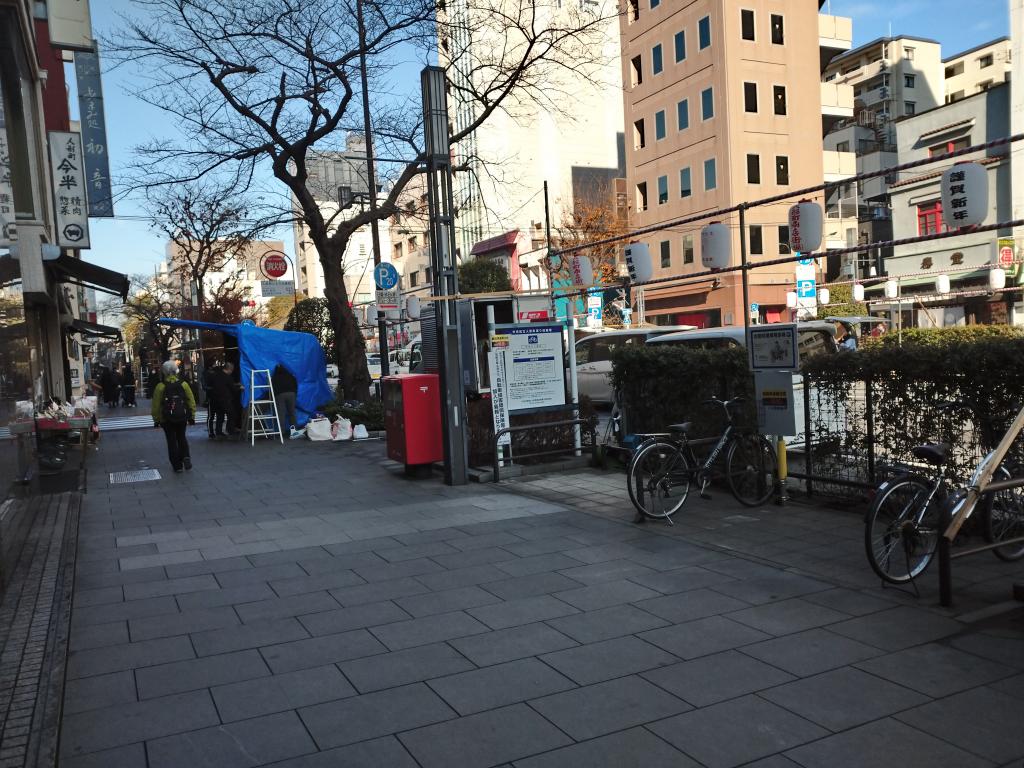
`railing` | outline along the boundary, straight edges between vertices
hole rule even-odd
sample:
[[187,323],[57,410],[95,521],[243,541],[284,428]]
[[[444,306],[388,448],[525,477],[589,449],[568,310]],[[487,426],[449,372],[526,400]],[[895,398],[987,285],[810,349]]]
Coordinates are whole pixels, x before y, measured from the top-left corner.
[[[592,419],[570,419],[511,427],[507,427],[496,432],[493,441],[494,454],[493,477],[495,483],[499,482],[500,465],[502,461],[498,443],[501,438],[507,434],[554,427],[578,426],[590,436],[589,445],[583,444],[578,449],[574,446],[562,447],[548,450],[517,454],[519,459],[589,450],[592,454],[596,443],[596,429]],[[509,463],[516,457],[510,457]]]

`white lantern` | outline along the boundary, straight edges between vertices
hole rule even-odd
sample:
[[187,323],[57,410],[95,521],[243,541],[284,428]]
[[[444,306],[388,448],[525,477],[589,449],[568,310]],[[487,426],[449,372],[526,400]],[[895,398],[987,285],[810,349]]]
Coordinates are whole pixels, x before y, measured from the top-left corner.
[[384,314],[386,318],[392,320],[397,320],[401,318],[401,307],[394,307],[396,308],[385,310]]
[[573,281],[574,285],[581,287],[590,287],[594,285],[594,275],[591,261],[588,256],[576,255],[572,256],[571,265]]
[[1006,270],[997,267],[990,270],[989,273],[989,288],[992,290],[1001,290],[1005,288],[1006,282]]
[[935,288],[936,286],[936,292],[940,294],[948,294],[951,289],[950,277],[945,274],[940,274],[936,279]]
[[376,304],[370,304],[365,306],[365,317],[364,324],[369,325],[375,324],[378,319],[378,312]]
[[803,254],[812,253],[818,250],[821,244],[823,229],[823,213],[820,205],[808,200],[801,200],[800,202],[790,207],[788,217],[789,223],[790,245],[792,250]]
[[898,281],[894,280],[889,280],[885,282],[884,291],[885,297],[889,299],[894,299],[898,297],[899,291]]
[[623,249],[630,280],[639,283],[650,281],[653,277],[653,264],[649,247],[646,243],[631,243]]
[[865,294],[865,290],[863,285],[859,283],[855,283],[852,287],[852,295],[854,302],[863,302]]
[[798,297],[796,292],[786,292],[786,304],[787,308],[792,309],[796,308],[798,301]]
[[704,267],[712,270],[725,268],[731,265],[731,234],[727,225],[720,222],[712,222],[704,227],[701,232],[701,260]]
[[821,288],[818,292],[818,302],[822,305],[828,305],[830,302],[830,290],[827,288]]
[[406,311],[409,318],[413,320],[419,319],[421,310],[421,303],[419,297],[414,295],[412,295],[406,298]]
[[988,213],[988,181],[986,168],[975,162],[962,162],[954,165],[943,173],[941,183],[942,217],[947,226],[951,229],[973,226],[983,223]]

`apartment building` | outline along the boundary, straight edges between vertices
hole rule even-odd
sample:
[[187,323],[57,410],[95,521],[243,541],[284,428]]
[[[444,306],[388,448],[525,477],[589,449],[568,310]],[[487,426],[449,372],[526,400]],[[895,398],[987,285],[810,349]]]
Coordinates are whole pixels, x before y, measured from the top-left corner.
[[[853,112],[852,90],[822,85],[820,64],[852,46],[851,20],[819,14],[819,4],[811,0],[702,0],[673,4],[660,0],[630,0],[620,20],[625,111],[627,180],[631,195],[630,228],[646,227],[822,183],[827,168],[821,142],[825,124]],[[744,306],[740,275],[731,273],[697,283],[645,290],[645,321],[657,324],[690,324],[702,327],[742,324],[751,307]],[[643,236],[653,254],[656,277],[702,272],[699,231],[704,222]],[[750,262],[790,254],[787,203],[748,209],[746,241]],[[775,322],[786,317],[785,293],[793,288],[794,267],[786,265],[751,272],[749,300],[757,306],[755,321]],[[833,152],[827,159],[834,180],[853,173],[853,154]],[[734,214],[721,219],[733,228],[733,259],[738,262],[740,250],[739,220]]]
[[[262,273],[260,264],[263,256],[269,252],[283,253],[284,242],[275,240],[253,240],[233,253],[226,253],[222,263],[217,265],[218,269],[207,271],[203,283],[206,302],[213,302],[218,295],[231,295],[252,303],[252,307],[262,307],[270,301],[271,296],[263,296],[262,282],[267,279]],[[187,277],[181,273],[184,260],[180,245],[170,242],[165,245],[165,260],[159,267],[159,274],[168,276],[173,275],[175,283],[180,286],[184,296],[189,294]],[[290,263],[288,272],[280,279],[290,281],[294,279]]]
[[945,102],[949,103],[957,101],[1009,80],[1012,67],[1011,42],[1010,37],[1001,37],[944,59]]

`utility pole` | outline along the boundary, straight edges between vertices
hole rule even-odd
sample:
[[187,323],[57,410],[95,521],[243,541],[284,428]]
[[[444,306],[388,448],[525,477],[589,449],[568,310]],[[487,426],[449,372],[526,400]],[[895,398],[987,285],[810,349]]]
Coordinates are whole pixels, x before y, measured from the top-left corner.
[[[366,47],[366,33],[363,12],[363,0],[356,0],[358,34],[360,50],[359,61],[362,84],[362,99],[369,193],[369,209],[371,216],[371,230],[373,261],[375,267],[381,263],[381,257],[377,213],[377,194],[369,100],[365,45]],[[378,309],[377,318],[381,376],[389,376],[388,343],[385,313]]]

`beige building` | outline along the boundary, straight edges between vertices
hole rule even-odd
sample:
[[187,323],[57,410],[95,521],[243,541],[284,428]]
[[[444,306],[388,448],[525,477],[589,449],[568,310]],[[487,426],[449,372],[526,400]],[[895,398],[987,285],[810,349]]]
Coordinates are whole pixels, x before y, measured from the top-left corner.
[[1009,80],[1012,67],[1011,42],[1009,37],[1002,37],[944,59],[945,95],[946,103],[954,102],[983,91]]
[[[853,114],[852,91],[822,84],[818,55],[810,59],[807,51],[820,51],[821,63],[852,46],[852,24],[849,19],[820,15],[814,0],[766,1],[697,0],[680,7],[665,0],[631,0],[620,20],[625,107],[627,179],[631,197],[630,228],[642,228],[822,183],[827,168],[835,181],[854,172],[851,153],[822,153],[824,124]],[[703,327],[743,324],[745,311],[739,273],[728,273],[718,278],[645,292],[646,321],[658,324],[690,324]],[[657,278],[701,271],[700,223],[643,236],[651,249]],[[748,210],[746,240],[750,261],[768,260],[790,253],[786,203]],[[786,316],[785,293],[793,288],[795,269],[788,265],[751,272],[749,302],[758,305],[756,321],[778,321]],[[722,218],[733,229],[733,260],[738,264],[740,249],[739,219],[734,215]]]

